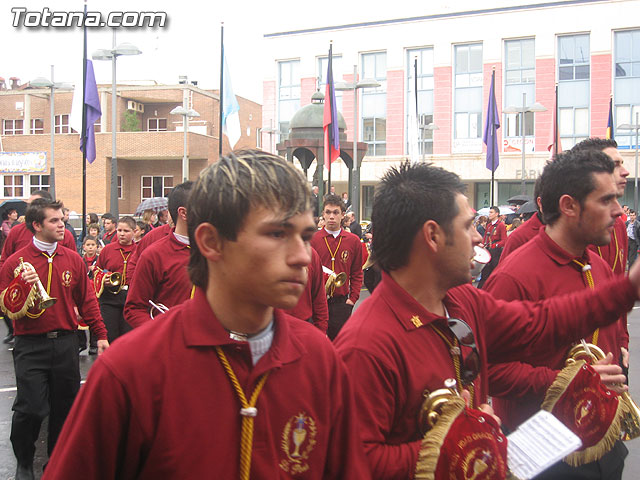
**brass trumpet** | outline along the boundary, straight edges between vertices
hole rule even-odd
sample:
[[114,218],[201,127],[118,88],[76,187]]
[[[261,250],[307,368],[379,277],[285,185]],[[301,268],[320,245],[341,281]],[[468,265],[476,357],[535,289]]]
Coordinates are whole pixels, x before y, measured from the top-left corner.
[[325,289],[328,296],[332,297],[334,293],[336,288],[340,288],[345,284],[347,280],[347,276],[345,272],[337,274],[329,268],[323,266],[323,272],[328,274],[329,276],[325,284]]
[[[36,292],[37,306],[41,311],[52,306],[56,303],[57,299],[49,296],[49,295],[38,277],[34,285],[35,291]],[[28,262],[24,262],[22,257],[20,257],[20,263],[18,267],[14,270],[14,276],[18,275],[28,268],[36,272],[36,271],[32,264]]]
[[451,399],[460,396],[457,390],[457,383],[455,379],[449,378],[444,381],[444,388],[438,389],[432,392],[425,391],[423,394],[424,400],[420,409],[418,417],[418,424],[419,430],[422,436],[432,429],[441,415],[443,406]]
[[122,275],[118,272],[113,272],[111,273],[105,274],[104,279],[104,284],[108,291],[113,294],[116,294],[120,292],[122,288]]
[[[628,392],[623,392],[620,396],[620,400],[623,407],[623,413],[621,421],[621,440],[626,441],[636,438],[640,435],[640,409],[629,394]],[[580,343],[573,346],[570,350],[565,364],[570,365],[579,360],[585,360],[587,363],[592,364],[606,357],[605,353],[596,345],[585,343]]]

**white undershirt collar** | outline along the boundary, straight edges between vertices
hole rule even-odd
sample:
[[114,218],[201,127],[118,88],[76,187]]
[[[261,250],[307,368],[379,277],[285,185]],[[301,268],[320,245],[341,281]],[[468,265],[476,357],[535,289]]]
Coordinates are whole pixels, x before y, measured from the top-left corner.
[[181,243],[186,245],[190,245],[189,237],[187,236],[181,235],[175,232],[173,232],[174,237]]
[[325,226],[325,231],[330,234],[335,238],[341,233],[341,229],[336,230],[338,231],[334,231],[328,230]]
[[46,252],[50,255],[52,255],[55,251],[57,247],[58,242],[51,243],[43,242],[39,240],[34,236],[33,239],[33,243],[36,248],[42,251]]

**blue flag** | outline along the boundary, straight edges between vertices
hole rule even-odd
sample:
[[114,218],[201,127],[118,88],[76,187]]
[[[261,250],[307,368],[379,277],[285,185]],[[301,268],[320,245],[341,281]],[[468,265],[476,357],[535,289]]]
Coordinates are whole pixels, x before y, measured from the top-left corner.
[[96,159],[96,149],[94,124],[102,116],[100,102],[92,61],[86,59],[86,74],[84,100],[84,106],[82,101],[83,95],[82,82],[77,82],[74,93],[70,122],[72,128],[77,132],[81,132],[82,128],[82,109],[86,108],[86,133],[80,135],[80,150],[84,152],[84,140],[86,135],[87,142],[86,157],[90,164]]
[[494,172],[499,165],[499,154],[497,136],[497,131],[500,127],[500,119],[497,107],[494,88],[495,82],[495,70],[492,74],[487,113],[483,138],[483,142],[487,145],[486,162],[486,168]]
[[333,79],[332,62],[332,45],[330,45],[328,61],[326,84],[326,89],[323,114],[323,121],[325,157],[325,168],[330,171],[331,165],[340,155],[340,149],[338,115],[336,104],[335,87]]

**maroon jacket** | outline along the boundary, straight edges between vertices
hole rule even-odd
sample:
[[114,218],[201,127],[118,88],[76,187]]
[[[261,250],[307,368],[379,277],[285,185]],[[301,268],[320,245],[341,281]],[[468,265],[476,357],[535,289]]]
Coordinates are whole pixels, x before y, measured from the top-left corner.
[[501,220],[497,220],[495,224],[488,222],[485,228],[485,233],[483,239],[483,243],[486,248],[499,248],[504,247],[507,237],[506,227]]
[[[32,241],[34,234],[27,228],[25,223],[21,223],[12,228],[9,233],[2,248],[2,252],[0,256],[0,267],[2,267],[4,261],[10,257],[16,251],[32,243]],[[63,241],[58,243],[61,245],[77,253],[75,241],[70,231],[65,228]]]
[[[148,247],[139,258],[134,276],[131,280],[124,311],[125,320],[133,327],[138,327],[151,320],[149,299],[156,303],[161,303],[169,308],[176,306],[191,298],[193,287],[187,271],[190,253],[190,247],[180,242],[172,234],[163,237]],[[161,313],[154,311],[154,319]]]
[[131,257],[128,263],[128,269],[130,270],[132,279],[137,263],[143,251],[156,241],[170,234],[175,229],[168,224],[166,224],[153,229],[143,236],[143,237],[137,244],[136,250]]
[[273,342],[268,352],[252,367],[249,343],[232,340],[209,306],[204,291],[197,289],[195,297],[170,310],[160,321],[148,323],[122,337],[94,363],[66,421],[43,478],[48,479],[78,478],[78,472],[91,479],[157,479],[204,478],[239,479],[241,423],[239,399],[214,347],[222,349],[244,392],[253,392],[263,374],[270,372],[256,402],[250,479],[290,479],[295,480],[348,479],[371,479],[359,436],[358,408],[355,404],[347,370],[328,340],[313,326],[275,310]]
[[[131,274],[129,266],[129,261],[136,249],[136,244],[134,243],[125,246],[121,245],[117,241],[107,244],[102,250],[96,263],[96,267],[111,272],[117,272],[123,274],[122,285],[129,285],[131,278]],[[124,269],[125,265],[126,260],[126,270]]]
[[[323,228],[314,234],[311,241],[311,246],[316,250],[319,255],[323,265],[338,274],[345,271],[349,280],[342,287],[336,288],[335,293],[336,296],[340,295],[347,296],[354,304],[359,298],[363,280],[362,263],[362,249],[360,239],[355,235],[342,229],[336,239]],[[335,260],[332,261],[332,253],[335,253]],[[326,280],[326,275],[322,277]]]
[[312,320],[314,325],[324,333],[327,333],[328,323],[328,309],[324,278],[320,257],[316,251],[312,246],[312,260],[308,267],[308,276],[307,283],[297,305],[292,309],[287,311],[287,313],[297,318],[304,320]]
[[617,217],[614,224],[614,231],[611,236],[611,240],[609,244],[605,246],[599,246],[591,245],[588,247],[606,261],[611,268],[614,274],[619,275],[625,275],[628,254],[627,249],[628,238],[625,223],[621,217]]
[[[347,365],[360,414],[360,434],[374,478],[413,478],[422,437],[418,429],[418,412],[424,399],[424,392],[443,388],[444,379],[455,378],[454,366],[448,346],[430,325],[440,325],[444,319],[426,310],[388,275],[383,273],[382,280],[371,296],[362,303],[342,329],[334,342],[338,352]],[[564,348],[572,341],[589,334],[597,327],[605,325],[630,308],[637,297],[636,290],[628,280],[621,277],[599,284],[596,292],[585,289],[568,296],[558,296],[542,302],[505,302],[467,284],[449,290],[443,301],[451,317],[465,320],[473,330],[481,361],[480,374],[474,382],[475,390],[473,405],[477,406],[486,401],[488,390],[487,367],[490,361],[495,363],[518,360],[532,360]],[[463,356],[470,354],[468,347],[461,347]]]
[[[536,301],[567,293],[588,289],[587,280],[579,265],[572,262],[575,257],[564,250],[549,237],[543,227],[535,238],[519,249],[497,267],[487,281],[484,289],[495,297],[504,300],[525,300]],[[493,364],[489,372],[490,393],[494,398],[494,409],[507,427],[513,430],[539,410],[546,392],[564,365],[569,348],[563,348],[535,358],[526,363]],[[628,337],[625,330],[626,316],[624,315],[616,322],[598,330],[597,344],[605,353],[613,352],[616,363],[620,355],[620,347],[628,348]],[[592,276],[596,287],[614,276],[606,262],[587,249],[582,258],[576,258],[581,264],[590,263]],[[594,344],[591,333],[584,339]]]
[[508,236],[500,258],[501,263],[507,256],[519,247],[523,245],[536,236],[543,225],[539,217],[539,212],[536,212],[532,217],[515,230]]
[[[0,270],[0,291],[4,291],[14,278],[14,270],[19,264],[20,257],[33,265],[46,290],[49,276],[49,265],[51,266],[51,283],[48,291],[50,296],[56,298],[57,302],[52,306],[46,309],[36,318],[25,317],[14,321],[15,335],[32,335],[41,334],[56,330],[76,330],[78,325],[74,308],[76,306],[85,323],[99,339],[107,339],[106,332],[99,309],[94,290],[89,281],[85,264],[75,250],[70,250],[59,245],[53,255],[53,259],[50,264],[45,253],[38,249],[31,243],[9,257]],[[36,307],[29,309],[29,314],[36,315],[41,311]]]

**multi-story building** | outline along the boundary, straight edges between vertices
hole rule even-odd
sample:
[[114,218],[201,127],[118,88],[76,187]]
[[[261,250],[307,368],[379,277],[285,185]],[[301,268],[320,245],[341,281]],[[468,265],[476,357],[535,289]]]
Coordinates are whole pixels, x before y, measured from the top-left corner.
[[[194,180],[205,166],[218,159],[219,133],[219,92],[200,89],[195,84],[186,83],[177,85],[117,85],[117,119],[116,123],[119,213],[133,213],[142,199],[166,195],[173,186],[182,182],[182,163],[184,148],[183,116],[170,114],[171,110],[186,103],[200,115],[188,121],[187,146],[190,179]],[[82,213],[82,157],[79,134],[72,130],[69,120],[73,94],[71,90],[54,90],[54,126],[50,120],[50,88],[31,88],[28,83],[20,85],[14,80],[12,88],[0,90],[0,119],[2,152],[35,152],[25,156],[0,156],[0,199],[26,199],[34,189],[49,188],[51,128],[54,129],[55,195],[72,210]],[[87,211],[101,213],[109,210],[110,198],[112,142],[111,85],[98,85],[102,116],[95,125],[97,159],[87,166]],[[238,96],[240,108],[241,137],[235,148],[255,147],[261,120],[261,105]],[[230,151],[228,139],[223,135],[223,153]]]
[[[335,80],[353,84],[355,65],[359,79],[375,79],[381,86],[359,90],[358,113],[354,115],[354,91],[338,92],[338,108],[346,119],[348,142],[353,140],[354,118],[358,123],[358,140],[368,143],[368,153],[361,166],[361,215],[368,219],[374,187],[383,171],[409,156],[409,105],[414,89],[414,65],[417,61],[417,85],[420,157],[459,174],[467,183],[471,203],[477,208],[489,206],[491,172],[485,167],[485,148],[482,139],[493,70],[498,111],[516,109],[517,113],[501,113],[501,127],[498,131],[501,163],[495,172],[495,203],[503,205],[510,196],[521,193],[523,178],[529,195],[534,182],[549,157],[548,147],[552,136],[555,88],[558,84],[559,131],[562,149],[567,149],[585,137],[606,135],[609,100],[613,95],[615,125],[636,124],[640,105],[640,0],[488,1],[480,2],[463,0],[456,2],[430,2],[416,9],[416,17],[392,19],[329,26],[265,34],[267,57],[264,65],[263,126],[275,128],[279,136],[286,135],[289,121],[296,110],[310,102],[311,94],[318,88],[324,91],[329,43],[333,42],[333,68]],[[635,134],[618,128],[614,133],[633,178],[634,174]],[[347,191],[347,169],[337,161],[332,168],[332,178],[338,192]],[[623,202],[633,204],[633,181],[632,177]],[[529,111],[536,102],[547,109],[538,113]],[[523,132],[526,166],[522,168]]]

